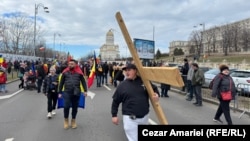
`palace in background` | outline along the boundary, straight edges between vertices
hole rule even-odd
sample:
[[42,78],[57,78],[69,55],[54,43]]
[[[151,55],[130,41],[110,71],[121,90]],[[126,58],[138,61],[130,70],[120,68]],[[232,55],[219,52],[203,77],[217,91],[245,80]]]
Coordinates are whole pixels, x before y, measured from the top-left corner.
[[225,49],[226,50],[228,54],[250,54],[250,18],[247,19],[228,24],[220,26],[216,26],[208,29],[203,28],[203,30],[198,34],[194,32],[191,35],[190,41],[173,41],[170,43],[169,50],[169,54],[170,56],[174,56],[174,51],[177,49],[182,49],[182,52],[183,50],[185,56],[188,56],[197,54],[199,46],[200,48],[200,55],[204,56],[205,55],[216,55],[225,53]]
[[100,47],[100,55],[102,60],[109,61],[114,61],[115,59],[119,59],[120,57],[119,45],[115,45],[114,42],[114,35],[111,29],[106,33],[106,43],[104,44]]

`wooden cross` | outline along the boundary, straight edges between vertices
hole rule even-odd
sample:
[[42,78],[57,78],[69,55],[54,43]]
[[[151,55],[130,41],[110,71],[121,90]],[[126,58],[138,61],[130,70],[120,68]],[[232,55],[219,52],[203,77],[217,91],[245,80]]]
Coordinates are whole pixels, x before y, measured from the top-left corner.
[[133,58],[134,62],[137,67],[138,71],[147,90],[149,94],[150,100],[156,114],[160,123],[165,125],[168,124],[167,120],[163,111],[159,103],[154,101],[153,98],[154,91],[153,90],[150,81],[161,83],[169,84],[169,85],[178,87],[182,87],[185,85],[184,84],[179,71],[178,68],[170,67],[143,67],[135,48],[127,29],[123,19],[119,11],[116,14],[116,18],[124,37],[131,54]]

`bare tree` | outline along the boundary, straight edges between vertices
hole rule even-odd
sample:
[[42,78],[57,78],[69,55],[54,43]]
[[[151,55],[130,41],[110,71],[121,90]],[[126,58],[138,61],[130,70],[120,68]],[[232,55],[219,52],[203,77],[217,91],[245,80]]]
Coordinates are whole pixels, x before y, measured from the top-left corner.
[[246,51],[250,50],[250,30],[245,28],[245,29],[242,30],[241,39],[242,50],[245,52]]
[[201,52],[202,41],[201,36],[201,32],[199,31],[193,31],[190,36],[189,40],[191,44],[190,48],[190,52],[196,52],[194,53],[198,56],[200,56]]
[[0,30],[1,44],[2,50],[4,53],[8,53],[9,49],[10,51],[9,37],[7,27],[7,25],[4,19],[2,19],[1,22],[1,32]]
[[215,37],[215,30],[216,29],[212,28],[210,29],[206,31],[205,30],[204,36],[203,36],[205,41],[204,42],[203,44],[207,46],[207,50],[206,51],[208,56],[210,56],[211,48],[213,48],[213,40]]
[[25,42],[26,33],[29,32],[30,29],[31,31],[32,23],[28,18],[26,14],[20,13],[15,13],[17,14],[13,14],[10,18],[7,19],[6,17],[6,21],[8,24],[8,30],[11,47],[12,53],[17,54],[18,54],[23,47],[22,45],[24,45],[25,47],[24,40]]
[[240,51],[238,44],[239,40],[240,28],[238,24],[233,24],[235,25],[232,25],[230,29],[232,34],[231,37],[232,35],[232,45],[234,49],[234,50],[231,51],[237,52]]
[[[30,18],[27,14],[23,13],[15,13],[10,16],[11,17],[2,18],[1,23],[1,30],[0,35],[2,39],[1,43],[2,43],[5,49],[6,53],[20,54],[27,55],[32,55],[34,51],[33,43],[34,33],[34,26],[33,19]],[[43,40],[43,35],[44,31],[38,25],[37,35],[36,33],[38,40],[36,41]],[[38,47],[35,49],[38,50]]]
[[233,30],[231,30],[231,28],[228,24],[224,26],[223,25],[222,38],[222,46],[224,55],[227,56],[229,51],[230,51],[230,47],[232,47],[233,39]]

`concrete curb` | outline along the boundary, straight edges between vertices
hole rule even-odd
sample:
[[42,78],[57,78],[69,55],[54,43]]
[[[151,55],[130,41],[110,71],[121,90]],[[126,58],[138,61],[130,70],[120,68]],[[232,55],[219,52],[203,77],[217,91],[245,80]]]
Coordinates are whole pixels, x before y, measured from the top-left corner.
[[12,83],[17,81],[21,79],[18,78],[10,81],[7,81],[6,84]]

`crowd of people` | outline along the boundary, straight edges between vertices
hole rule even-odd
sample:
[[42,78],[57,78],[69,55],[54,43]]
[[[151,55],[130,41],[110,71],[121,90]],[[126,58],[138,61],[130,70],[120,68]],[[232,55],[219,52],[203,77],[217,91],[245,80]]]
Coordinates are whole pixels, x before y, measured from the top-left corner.
[[[236,91],[235,85],[231,77],[229,72],[229,68],[227,65],[221,64],[219,67],[220,73],[215,76],[213,83],[212,91],[211,95],[212,97],[216,97],[219,101],[219,105],[215,115],[213,119],[213,121],[223,123],[223,122],[220,118],[223,113],[224,115],[228,125],[232,125],[233,123],[231,119],[230,112],[230,102],[235,99]],[[181,71],[184,84],[182,90],[187,93],[187,97],[186,100],[188,101],[192,101],[194,97],[195,98],[195,102],[193,104],[198,107],[202,106],[202,100],[203,102],[202,93],[202,86],[205,82],[204,72],[200,69],[198,63],[195,63],[191,61],[188,61],[188,59],[184,59],[184,64],[182,67]],[[232,97],[231,99],[227,100],[222,99],[221,93],[223,92],[229,92]]]
[[[76,118],[80,95],[87,96],[88,91],[87,80],[91,72],[93,65],[93,60],[81,62],[80,62],[73,59],[63,62],[56,60],[46,63],[39,60],[35,62],[31,61],[26,61],[15,63],[15,69],[17,69],[19,73],[20,83],[17,88],[22,88],[31,89],[33,84],[38,94],[39,93],[43,93],[47,98],[47,115],[48,119],[52,118],[56,114],[57,98],[64,98],[64,120],[63,125],[64,129],[68,129],[70,127],[74,129],[77,128]],[[115,125],[119,124],[118,113],[119,106],[122,102],[122,109],[123,127],[129,141],[137,141],[137,132],[139,124],[148,124],[149,112],[150,107],[149,100],[149,95],[136,66],[132,61],[125,64],[113,62],[111,63],[98,61],[94,68],[95,70],[96,88],[111,85],[116,88],[112,98],[111,111],[112,121]],[[198,63],[194,63],[184,58],[184,63],[180,71],[184,82],[183,91],[187,92],[187,101],[192,101],[194,97],[195,99],[194,105],[200,107],[203,105],[202,93],[201,89],[205,79],[204,76],[204,72],[200,69]],[[235,96],[236,92],[233,82],[227,80],[233,80],[229,75],[229,70],[228,66],[223,65],[219,67],[221,72],[216,78],[215,84],[212,89],[212,96],[218,98],[220,102],[216,113],[213,120],[217,122],[223,122],[220,118],[223,112],[227,122],[231,126],[232,122],[230,115],[230,110],[229,106],[230,100],[223,100],[220,96],[220,91],[232,89],[232,95]],[[159,97],[169,97],[168,92],[170,90],[171,84],[160,84],[161,92],[159,92],[156,85],[152,84],[152,86],[154,93],[153,98],[156,102],[159,101]],[[0,67],[0,75],[4,74],[7,80],[6,74],[8,69],[8,65],[2,63]],[[5,90],[6,79],[3,84],[0,77],[0,90]],[[69,122],[70,108],[72,108],[71,115],[71,124]],[[223,75],[222,79],[219,75]],[[163,67],[165,65],[158,65]]]

